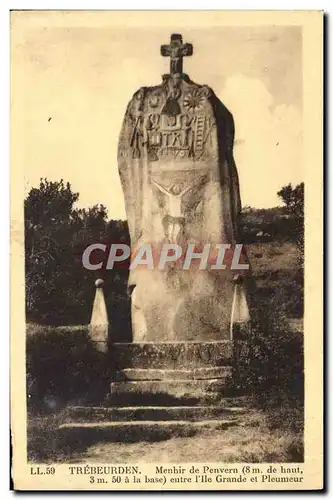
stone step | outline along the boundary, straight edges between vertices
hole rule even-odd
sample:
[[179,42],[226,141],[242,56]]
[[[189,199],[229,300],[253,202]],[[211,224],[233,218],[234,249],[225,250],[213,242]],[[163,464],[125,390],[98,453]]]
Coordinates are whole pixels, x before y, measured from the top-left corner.
[[83,422],[71,422],[60,425],[58,431],[60,433],[59,440],[75,446],[81,445],[85,447],[95,442],[108,440],[111,441],[129,442],[144,441],[158,441],[175,437],[188,437],[193,436],[198,432],[207,429],[224,430],[231,426],[237,425],[241,422],[234,420],[210,419],[196,422],[180,420],[174,421],[149,421],[113,422],[95,422],[91,423]]
[[132,381],[141,380],[145,381],[176,380],[194,380],[217,379],[224,379],[232,375],[232,368],[228,366],[222,366],[220,367],[210,367],[187,369],[160,369],[150,368],[146,369],[138,368],[126,368],[116,373],[115,377],[115,381]]
[[207,405],[212,405],[219,404],[223,398],[220,392],[213,392],[207,393],[198,391],[194,394],[190,393],[176,396],[165,392],[152,393],[150,392],[130,392],[126,391],[124,392],[114,392],[107,395],[105,399],[105,404],[110,407],[125,406],[136,406],[140,407],[147,406],[157,406],[161,407],[168,406],[184,406]]
[[226,371],[225,378],[219,378],[199,380],[143,380],[112,382],[110,383],[111,393],[133,392],[138,393],[164,393],[176,396],[177,397],[182,397],[188,394],[192,395],[197,392],[218,392],[219,390],[223,390],[231,373],[231,370]]
[[118,371],[123,369],[132,368],[138,368],[145,369],[153,367],[157,369],[190,369],[207,367],[208,368],[233,365],[236,359],[246,348],[246,342],[225,340],[216,342],[170,342],[154,343],[150,342],[142,343],[114,343],[110,345],[110,355],[111,365]]
[[225,378],[198,380],[168,380],[148,381],[144,380],[115,382],[111,382],[110,387],[110,393],[108,396],[108,404],[118,406],[129,405],[127,404],[142,406],[150,405],[165,406],[171,406],[203,404],[215,403],[221,399],[224,393],[225,395],[232,383],[228,374]]
[[82,423],[132,421],[177,421],[181,420],[188,421],[192,421],[222,418],[225,420],[231,420],[242,414],[246,413],[248,409],[244,407],[230,407],[218,405],[212,405],[208,406],[144,406],[140,407],[136,406],[118,407],[97,407],[77,406],[67,408],[66,413],[65,420],[71,422]]

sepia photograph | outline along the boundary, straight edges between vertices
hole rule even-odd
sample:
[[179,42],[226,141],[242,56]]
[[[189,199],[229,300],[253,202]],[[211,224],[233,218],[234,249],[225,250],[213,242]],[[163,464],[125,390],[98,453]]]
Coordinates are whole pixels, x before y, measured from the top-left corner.
[[[12,335],[12,418],[14,481],[20,489],[199,489],[319,489],[322,482],[322,333],[321,258],[315,261],[322,239],[322,12],[230,12],[11,11]],[[317,250],[307,250],[317,236]]]

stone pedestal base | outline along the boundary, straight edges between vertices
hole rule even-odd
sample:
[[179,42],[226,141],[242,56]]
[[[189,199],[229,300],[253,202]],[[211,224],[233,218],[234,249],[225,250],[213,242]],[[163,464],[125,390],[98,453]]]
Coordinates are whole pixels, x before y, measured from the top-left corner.
[[241,406],[241,401],[236,396],[237,377],[239,360],[246,354],[246,343],[237,341],[223,341],[219,342],[189,343],[151,343],[113,344],[110,349],[110,361],[111,370],[109,392],[100,406],[80,406],[68,408],[65,420],[60,429],[76,434],[80,428],[86,433],[95,433],[99,437],[126,441],[129,436],[136,436],[141,440],[161,438],[161,433],[167,437],[174,435],[187,435],[205,426],[225,428],[231,425],[237,425],[246,409]]

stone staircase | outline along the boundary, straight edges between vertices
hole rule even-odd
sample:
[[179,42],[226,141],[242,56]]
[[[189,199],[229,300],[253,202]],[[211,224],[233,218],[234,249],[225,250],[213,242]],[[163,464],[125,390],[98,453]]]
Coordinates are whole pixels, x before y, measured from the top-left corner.
[[176,342],[154,343],[115,343],[110,346],[106,361],[111,368],[109,391],[101,405],[72,406],[67,408],[60,431],[76,435],[84,429],[85,434],[92,433],[102,439],[119,440],[146,440],[165,439],[173,435],[182,436],[194,435],[198,429],[213,428],[224,429],[232,425],[238,425],[246,409],[242,405],[242,399],[235,397],[235,390],[239,361],[246,353],[246,342],[226,341],[216,342]]

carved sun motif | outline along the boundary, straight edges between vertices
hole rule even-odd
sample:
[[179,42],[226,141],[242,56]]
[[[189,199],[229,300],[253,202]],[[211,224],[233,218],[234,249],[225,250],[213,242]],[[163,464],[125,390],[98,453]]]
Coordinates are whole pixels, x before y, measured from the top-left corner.
[[206,99],[199,91],[193,91],[193,92],[186,95],[183,102],[184,107],[188,112],[193,113],[197,112],[201,110]]

